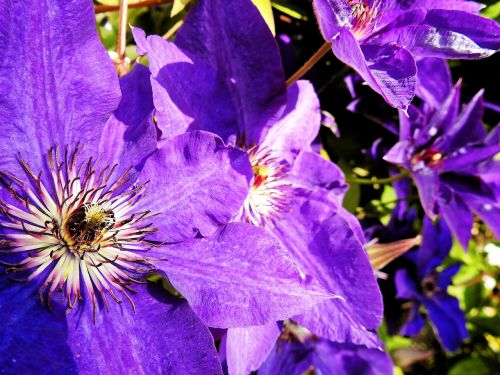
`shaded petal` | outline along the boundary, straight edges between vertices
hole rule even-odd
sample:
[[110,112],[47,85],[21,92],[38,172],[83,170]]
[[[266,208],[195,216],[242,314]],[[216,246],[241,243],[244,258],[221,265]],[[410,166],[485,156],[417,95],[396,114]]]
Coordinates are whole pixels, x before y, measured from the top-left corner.
[[309,277],[303,277],[295,263],[283,253],[277,241],[263,230],[249,224],[233,223],[220,230],[211,237],[189,240],[173,245],[167,245],[155,251],[154,256],[161,260],[157,262],[158,268],[165,272],[173,286],[186,298],[192,307],[207,325],[218,328],[260,325],[273,321],[285,319],[333,296],[320,287]]
[[416,94],[434,108],[438,108],[445,100],[452,88],[451,73],[447,63],[445,60],[437,58],[424,58],[417,61],[417,77]]
[[437,172],[426,166],[423,166],[418,172],[411,174],[417,187],[420,200],[421,204],[424,209],[427,216],[433,220],[436,216],[436,210],[437,198],[439,191],[439,176]]
[[286,103],[286,95],[285,78],[278,46],[269,28],[257,9],[251,1],[231,0],[201,1],[192,8],[182,27],[176,35],[176,44],[180,47],[213,66],[221,75],[231,94],[232,103],[237,112],[237,122],[239,129],[239,138],[244,140],[246,145],[259,144],[263,133],[280,115]]
[[419,295],[415,281],[411,278],[406,269],[401,269],[396,272],[395,277],[395,284],[397,292],[396,295],[397,298],[408,299],[418,299]]
[[419,311],[421,305],[420,302],[413,301],[408,320],[402,328],[401,327],[400,334],[402,335],[412,337],[416,335],[421,331],[425,324],[425,320]]
[[[423,221],[422,238],[423,236],[422,243],[418,252],[417,262],[419,273],[422,278],[441,265],[444,260],[448,255],[451,249],[453,242],[450,230],[444,220],[439,220],[434,224],[428,217],[424,217]],[[462,220],[461,214],[456,216]]]
[[246,375],[259,369],[259,368],[271,352],[277,340],[281,333],[281,330],[275,321],[265,325],[245,328],[231,328],[227,330],[226,355],[229,375]]
[[153,106],[151,85],[149,79],[150,74],[148,69],[141,65],[136,65],[132,71],[120,79],[120,83],[123,95],[120,104],[106,124],[102,132],[99,148],[101,160],[110,164],[119,163],[120,167],[125,169],[132,166],[139,166],[144,159],[156,149],[157,130],[153,122]]
[[137,28],[132,28],[139,54],[146,54],[150,63],[151,82],[158,126],[162,133],[162,138],[170,138],[188,131],[203,130],[214,132],[227,141],[231,135],[237,134],[237,123],[236,112],[231,103],[230,93],[219,74],[212,66],[193,57],[188,56],[174,44],[154,35],[146,38],[144,31]]
[[473,216],[466,204],[457,195],[450,191],[447,195],[448,197],[440,202],[440,210],[443,216],[451,230],[457,238],[460,244],[464,249],[468,249],[468,245],[471,235],[471,231],[473,224]]
[[30,373],[39,373],[41,360],[45,372],[55,374],[77,374],[77,366],[73,355],[68,344],[68,329],[64,307],[54,301],[52,305],[52,312],[42,305],[33,284],[19,284],[8,281],[4,275],[0,275],[0,317],[1,321],[0,350],[0,368],[7,369],[13,373],[25,374]]
[[500,205],[495,206],[491,204],[483,202],[479,200],[472,200],[467,202],[467,203],[478,216],[486,223],[497,239],[500,239]]
[[489,159],[492,160],[495,155],[500,152],[500,145],[485,146],[476,144],[474,145],[466,146],[458,150],[445,159],[442,165],[442,172],[462,172],[474,167],[479,163]]
[[268,147],[274,150],[309,150],[312,143],[317,136],[321,125],[321,113],[319,100],[313,86],[310,82],[301,80],[292,85],[287,92],[287,103],[286,108],[282,117],[272,125],[259,147]]
[[146,162],[139,176],[142,181],[149,181],[150,193],[136,205],[137,209],[148,210],[158,214],[153,223],[158,230],[150,239],[173,242],[197,235],[212,235],[219,226],[227,223],[240,208],[248,192],[248,182],[253,175],[247,155],[239,150],[225,146],[222,140],[211,133],[196,131],[177,136],[165,142]]
[[340,208],[344,195],[349,186],[345,183],[345,178],[343,173],[339,167],[330,161],[315,153],[302,150],[295,160],[291,170],[289,178],[293,180],[294,186],[298,186],[312,190],[319,188],[325,189],[327,193]]
[[109,312],[98,312],[94,323],[89,305],[79,315],[77,311],[68,315],[68,341],[76,361],[80,373],[94,373],[102,371],[113,374],[130,372],[154,374],[166,373],[179,374],[223,374],[211,334],[185,301],[171,297],[166,291],[154,285],[133,287],[137,291],[131,297],[134,302],[136,313],[128,305],[121,306],[111,301]]
[[414,95],[416,79],[416,64],[411,54],[405,49],[395,45],[375,46],[363,46],[363,50],[349,30],[343,27],[332,43],[332,49],[337,58],[357,71],[373,90],[382,95],[389,105],[394,107],[406,110]]
[[457,299],[445,293],[440,293],[433,298],[424,300],[424,305],[431,321],[434,327],[436,328],[439,340],[448,351],[454,351],[458,349],[463,341],[469,336],[466,327],[466,320],[464,314],[461,310]]
[[412,150],[410,141],[405,140],[396,143],[383,157],[384,160],[393,164],[397,165],[408,166],[409,164],[409,154]]
[[272,230],[301,267],[302,272],[312,275],[330,292],[340,297],[323,303],[294,318],[298,322],[315,333],[337,341],[351,341],[357,343],[372,343],[372,334],[366,330],[377,327],[380,323],[382,312],[382,304],[379,290],[367,255],[348,222],[341,213],[337,213],[324,203],[297,198],[297,203],[286,217],[276,223],[276,228]]
[[96,30],[95,17],[92,3],[85,1],[48,0],[31,2],[28,7],[23,1],[2,2],[0,6],[0,47],[2,54],[0,81],[0,126],[2,130],[0,141],[0,162],[2,169],[20,176],[24,175],[17,161],[18,151],[36,172],[45,170],[45,157],[49,148],[55,145],[61,147],[74,146],[80,141],[82,157],[97,156],[95,152],[104,124],[118,104],[120,97],[118,78],[113,65],[100,41]]
[[443,290],[446,290],[448,286],[452,284],[452,279],[457,273],[460,269],[462,264],[458,263],[448,267],[441,271],[438,276],[438,280],[439,288]]

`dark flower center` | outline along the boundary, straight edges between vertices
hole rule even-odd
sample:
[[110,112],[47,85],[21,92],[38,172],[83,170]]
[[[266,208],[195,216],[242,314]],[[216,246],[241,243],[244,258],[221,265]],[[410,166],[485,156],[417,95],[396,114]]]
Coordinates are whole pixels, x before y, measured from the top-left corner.
[[440,290],[437,279],[437,275],[433,273],[427,276],[422,280],[421,285],[422,290],[425,295],[430,298],[433,297],[436,293],[440,292]]

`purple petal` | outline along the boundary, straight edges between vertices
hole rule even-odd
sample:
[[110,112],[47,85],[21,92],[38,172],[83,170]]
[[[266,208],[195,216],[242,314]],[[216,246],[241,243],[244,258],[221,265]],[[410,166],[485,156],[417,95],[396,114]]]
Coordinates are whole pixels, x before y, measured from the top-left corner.
[[415,173],[411,174],[417,187],[420,200],[426,214],[429,218],[433,219],[436,217],[437,203],[437,198],[439,191],[439,177],[437,172],[425,166]]
[[481,200],[472,200],[467,202],[467,203],[478,216],[486,223],[497,239],[500,239],[500,205],[495,206],[491,204],[482,202]]
[[411,143],[405,139],[405,141],[401,141],[397,143],[384,155],[383,159],[386,161],[396,165],[409,166],[409,154],[411,151]]
[[348,29],[342,28],[340,32],[333,42],[332,49],[337,58],[357,71],[371,88],[383,96],[387,103],[394,107],[405,110],[408,106],[414,95],[417,71],[415,62],[411,54],[405,49],[395,45],[375,46],[363,46],[363,50],[354,37]]
[[155,257],[161,259],[157,264],[158,268],[165,272],[173,286],[186,298],[192,307],[208,326],[220,328],[260,325],[273,321],[285,319],[333,296],[320,287],[309,277],[303,277],[296,265],[282,251],[277,241],[263,230],[249,224],[233,223],[220,230],[211,237],[188,240],[178,244],[165,246],[155,251]]
[[212,66],[193,57],[189,57],[175,45],[158,36],[153,35],[146,38],[144,31],[133,27],[133,34],[138,47],[138,53],[146,54],[150,63],[151,82],[158,126],[162,132],[162,138],[170,138],[188,131],[199,130],[204,130],[216,133],[226,141],[232,135],[237,133],[236,120],[236,112],[231,103],[230,93],[216,70]]
[[31,1],[28,7],[24,2],[3,2],[0,6],[0,47],[2,51],[2,73],[0,77],[0,125],[2,132],[0,143],[0,162],[2,169],[20,176],[24,175],[17,159],[18,150],[36,173],[45,169],[45,157],[49,148],[56,145],[62,148],[68,145],[73,147],[80,141],[82,157],[97,156],[95,152],[104,124],[118,104],[120,97],[118,78],[113,65],[100,41],[96,30],[95,17],[92,3],[85,1],[70,2],[61,0]]
[[406,270],[407,269],[401,269],[396,272],[395,277],[395,283],[397,291],[396,296],[397,298],[408,299],[412,299],[417,298],[419,294],[417,290],[417,286],[414,280],[410,276]]
[[444,293],[440,293],[433,298],[424,300],[424,305],[431,321],[435,328],[437,329],[438,337],[445,348],[449,351],[454,351],[458,349],[463,341],[469,336],[466,327],[466,322],[464,314],[461,310],[457,299]]
[[88,299],[68,314],[65,313],[65,302],[63,293],[55,293],[52,298],[52,312],[42,305],[32,285],[11,283],[2,278],[0,286],[0,315],[2,319],[2,338],[0,342],[0,364],[3,368],[16,373],[39,373],[41,360],[45,371],[52,373],[127,373],[131,371],[143,373],[160,373],[164,371],[173,373],[186,374],[222,373],[213,341],[208,330],[193,313],[185,301],[175,300],[163,291],[152,285],[148,292],[144,286],[138,286],[132,296],[136,309],[135,314],[130,306],[117,304],[109,300],[109,312],[97,311],[95,320]]
[[437,58],[425,58],[417,61],[417,77],[416,94],[434,108],[438,108],[445,100],[452,88],[451,73],[447,63],[445,60]]
[[246,154],[234,148],[226,147],[221,139],[211,133],[196,131],[177,136],[165,142],[146,162],[139,176],[142,181],[149,181],[150,192],[136,207],[158,213],[154,221],[155,227],[159,230],[152,239],[172,242],[199,235],[212,235],[219,226],[227,223],[240,208],[248,192],[248,182],[253,174]]
[[433,223],[428,217],[424,217],[423,222],[422,236],[423,236],[422,244],[418,252],[418,256],[417,260],[419,272],[422,278],[441,265],[450,252],[453,242],[450,230],[443,219]]
[[438,274],[438,280],[439,288],[445,291],[446,291],[447,287],[451,285],[452,283],[452,278],[457,274],[461,267],[460,263],[449,266],[449,267],[446,268]]
[[452,192],[447,194],[448,197],[440,203],[440,210],[451,230],[457,238],[459,242],[464,249],[468,249],[468,245],[471,235],[471,231],[473,223],[473,217],[471,211],[458,196]]
[[265,136],[262,143],[259,147],[268,147],[274,150],[309,150],[311,144],[317,136],[320,128],[321,118],[320,104],[311,82],[300,80],[289,88],[287,94],[287,104],[283,116],[273,124],[269,131]]
[[334,36],[339,32],[342,27],[347,27],[351,26],[352,13],[353,13],[351,6],[344,0],[313,0],[313,5],[316,18],[319,24],[322,35],[326,41],[331,41]]
[[[336,213],[323,203],[297,199],[298,204],[294,206],[288,215],[276,223],[275,234],[298,263],[304,273],[311,275],[315,278],[330,292],[339,297],[325,302],[294,318],[298,322],[315,333],[337,341],[349,341],[370,344],[372,340],[371,335],[367,330],[379,326],[382,313],[382,304],[372,268],[363,247],[352,230],[350,224],[340,213]],[[356,265],[355,271],[352,265]]]
[[140,165],[143,160],[156,149],[157,130],[153,122],[153,106],[151,86],[149,79],[149,70],[141,65],[136,65],[130,73],[121,78],[120,83],[123,95],[120,104],[103,129],[99,146],[101,161],[107,161],[112,165],[117,162],[124,168]]
[[176,42],[178,46],[213,66],[221,75],[231,94],[232,104],[237,112],[240,139],[244,139],[247,145],[259,144],[264,130],[269,127],[281,112],[286,103],[286,95],[285,78],[278,46],[271,32],[257,9],[250,1],[234,0],[203,0],[193,7],[176,37]]
[[68,341],[76,360],[80,373],[95,373],[104,370],[109,373],[124,373],[131,372],[157,374],[161,373],[190,374],[223,374],[210,330],[204,326],[185,301],[173,298],[165,291],[154,285],[147,287],[133,287],[137,291],[131,296],[136,309],[135,314],[130,305],[119,306],[110,300],[110,312],[98,312],[94,323],[90,310],[86,310],[81,315],[75,314],[68,315]]
[[231,328],[227,330],[226,352],[228,369],[229,375],[246,375],[258,369],[266,359],[271,352],[281,332],[280,328],[275,321],[265,325],[245,328]]
[[400,331],[401,335],[412,337],[416,335],[421,331],[425,324],[425,321],[419,310],[421,305],[420,303],[414,300],[411,307],[410,314],[407,321]]

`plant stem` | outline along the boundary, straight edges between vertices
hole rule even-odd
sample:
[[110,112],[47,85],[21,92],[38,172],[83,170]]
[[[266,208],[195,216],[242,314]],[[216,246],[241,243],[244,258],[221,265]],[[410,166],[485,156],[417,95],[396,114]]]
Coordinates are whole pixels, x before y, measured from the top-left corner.
[[124,76],[127,72],[127,68],[125,60],[126,40],[127,21],[128,17],[127,15],[128,11],[128,0],[120,0],[119,9],[119,25],[118,30],[116,51],[118,55],[118,58],[116,64],[119,76]]
[[302,77],[317,63],[322,59],[331,48],[332,42],[325,42],[311,57],[310,59],[289,78],[288,78],[286,82],[286,86],[289,87]]
[[[170,3],[174,0],[147,0],[139,2],[128,4],[128,8],[132,8],[149,7],[151,6],[165,4]],[[120,5],[98,5],[94,7],[95,14],[112,11],[116,11],[120,9]]]
[[353,183],[365,185],[373,185],[380,184],[378,185],[388,184],[399,180],[408,176],[409,176],[410,172],[407,170],[403,170],[402,172],[396,175],[390,177],[378,179],[376,178],[367,179],[359,178],[346,178],[347,183]]

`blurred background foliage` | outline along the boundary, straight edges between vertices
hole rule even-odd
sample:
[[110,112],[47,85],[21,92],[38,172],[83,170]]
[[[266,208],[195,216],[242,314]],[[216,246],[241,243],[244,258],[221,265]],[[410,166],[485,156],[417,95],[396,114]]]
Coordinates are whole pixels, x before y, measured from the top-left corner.
[[[313,83],[319,96],[325,119],[317,145],[322,155],[334,161],[343,169],[351,186],[343,204],[361,220],[386,225],[397,199],[391,185],[366,184],[360,185],[352,180],[358,178],[382,178],[390,176],[390,166],[380,158],[398,138],[388,129],[397,123],[397,112],[366,86],[358,87],[356,94],[364,101],[363,110],[355,113],[346,108],[353,99],[344,78],[352,72],[332,55],[328,54],[304,77]],[[462,267],[449,291],[458,298],[467,318],[467,326],[470,337],[455,354],[443,351],[429,323],[419,335],[410,339],[390,333],[385,323],[380,329],[380,334],[396,366],[395,374],[427,374],[478,375],[499,374],[500,342],[499,288],[500,245],[478,220],[473,228],[474,238],[467,253],[455,244],[445,265],[460,262]],[[288,77],[305,62],[324,42],[317,27],[310,0],[253,0],[279,43],[285,72]],[[500,104],[499,96],[500,78],[500,58],[498,54],[487,59],[476,61],[450,61],[454,81],[463,78],[463,101],[469,101],[478,90],[484,88],[486,102],[485,125],[490,128],[500,121],[499,113],[493,109]],[[128,4],[128,24],[142,28],[149,34],[156,34],[173,41],[189,9],[196,0],[130,0]],[[116,49],[119,26],[118,0],[95,1],[96,18],[100,36],[112,59],[119,59]],[[396,326],[403,323],[409,307],[394,298],[395,288],[382,279],[380,283],[385,299],[386,317],[397,319]],[[126,29],[125,59],[129,68],[138,61],[130,28]],[[484,1],[483,15],[500,21],[500,1]],[[406,260],[399,258],[381,271],[391,276]],[[147,64],[144,58],[139,63]],[[413,200],[417,203],[416,192]]]

